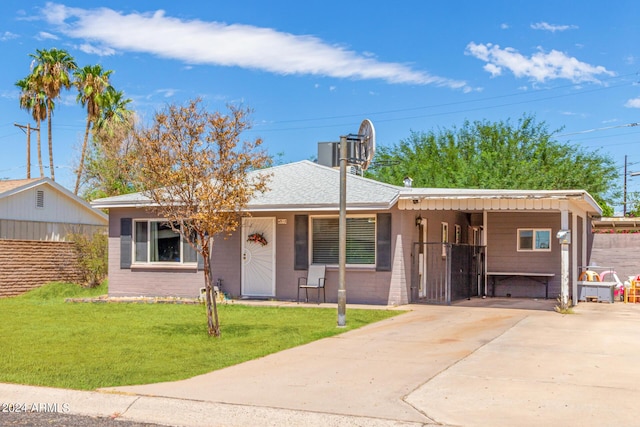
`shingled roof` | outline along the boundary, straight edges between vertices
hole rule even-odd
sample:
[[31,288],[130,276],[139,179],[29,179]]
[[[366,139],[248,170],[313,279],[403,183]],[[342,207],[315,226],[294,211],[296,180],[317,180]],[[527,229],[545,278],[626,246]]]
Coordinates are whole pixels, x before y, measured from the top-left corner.
[[[306,160],[252,172],[252,174],[271,174],[268,184],[269,190],[261,194],[256,194],[246,207],[251,211],[283,211],[306,210],[337,210],[339,206],[339,170],[324,166]],[[388,209],[396,203],[401,188],[355,175],[347,174],[347,207],[351,210]],[[131,207],[141,207],[150,205],[150,200],[142,192],[94,200],[91,205],[100,208]]]

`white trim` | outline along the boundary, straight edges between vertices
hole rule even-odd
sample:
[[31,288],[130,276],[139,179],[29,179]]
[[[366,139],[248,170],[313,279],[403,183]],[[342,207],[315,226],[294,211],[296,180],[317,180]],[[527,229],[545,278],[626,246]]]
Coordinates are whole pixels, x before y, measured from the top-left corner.
[[132,270],[178,270],[197,271],[198,267],[197,263],[170,263],[140,263],[132,264],[130,268]]

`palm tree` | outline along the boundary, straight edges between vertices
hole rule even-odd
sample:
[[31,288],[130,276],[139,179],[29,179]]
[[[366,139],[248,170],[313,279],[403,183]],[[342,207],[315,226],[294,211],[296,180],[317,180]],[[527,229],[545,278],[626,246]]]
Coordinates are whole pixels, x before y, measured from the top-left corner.
[[115,90],[112,86],[108,86],[101,95],[98,101],[100,109],[100,114],[97,118],[94,127],[106,131],[110,133],[115,125],[119,124],[128,123],[132,124],[133,112],[126,107],[132,100],[124,97],[124,92]]
[[46,119],[47,115],[47,110],[44,93],[36,88],[36,85],[31,76],[28,76],[15,83],[17,87],[19,87],[21,91],[19,100],[20,104],[20,108],[27,110],[30,113],[37,124],[37,152],[40,177],[44,177],[44,172],[42,160],[41,145],[41,134],[40,129],[41,121]]
[[113,70],[103,70],[100,65],[88,65],[74,72],[74,83],[78,90],[77,100],[82,106],[87,108],[87,118],[84,138],[81,153],[80,161],[77,172],[77,177],[74,192],[77,196],[82,176],[85,158],[91,126],[99,116],[101,111],[100,101],[102,95],[109,86],[109,77]]
[[51,179],[55,180],[54,164],[53,159],[52,130],[52,116],[55,105],[54,100],[59,97],[62,89],[69,89],[72,83],[70,73],[78,68],[73,58],[67,51],[54,48],[48,50],[36,50],[36,54],[29,54],[34,59],[32,75],[37,90],[43,92],[45,96],[48,125],[48,139],[49,159],[51,175]]

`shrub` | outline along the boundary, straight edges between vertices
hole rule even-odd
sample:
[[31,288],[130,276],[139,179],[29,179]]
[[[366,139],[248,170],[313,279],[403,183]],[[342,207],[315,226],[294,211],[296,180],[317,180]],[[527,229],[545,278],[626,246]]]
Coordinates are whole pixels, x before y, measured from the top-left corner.
[[81,272],[83,277],[84,285],[92,288],[98,286],[107,274],[108,252],[108,239],[105,233],[97,232],[90,235],[77,233],[69,236],[69,238],[74,244],[78,259],[78,268]]

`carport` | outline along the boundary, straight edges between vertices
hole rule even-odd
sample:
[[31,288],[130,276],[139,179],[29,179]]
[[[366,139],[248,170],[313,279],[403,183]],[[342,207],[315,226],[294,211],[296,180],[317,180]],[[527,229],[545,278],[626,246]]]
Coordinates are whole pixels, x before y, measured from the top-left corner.
[[[501,281],[503,288],[523,291],[520,296],[538,298],[548,293],[550,300],[561,294],[565,298],[573,295],[573,303],[577,305],[577,282],[581,266],[589,265],[590,248],[592,243],[591,220],[601,215],[601,209],[592,197],[584,190],[512,190],[404,188],[399,195],[398,210],[415,212],[416,233],[412,247],[411,300],[448,304],[455,300],[489,294],[487,272],[514,276]],[[530,280],[527,275],[547,278],[546,289],[537,285],[542,281]],[[544,236],[544,245],[536,243],[536,236]],[[456,232],[450,233],[449,229],[454,227]],[[566,236],[564,240],[559,239],[560,235]]]

